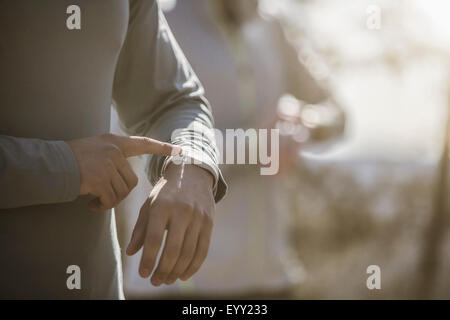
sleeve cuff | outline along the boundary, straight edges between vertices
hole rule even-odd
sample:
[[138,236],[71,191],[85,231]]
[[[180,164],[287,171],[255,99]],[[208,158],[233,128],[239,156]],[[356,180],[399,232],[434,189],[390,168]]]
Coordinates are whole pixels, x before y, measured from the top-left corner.
[[64,202],[72,201],[76,199],[80,192],[80,183],[81,185],[80,173],[77,162],[73,153],[70,147],[66,142],[62,141],[53,141],[52,144],[53,144],[56,156],[59,158],[58,164],[60,167],[59,171],[63,173],[62,180],[63,186],[60,197],[59,201]]
[[213,185],[214,195],[217,188],[219,177],[219,169],[204,157],[198,156],[195,151],[189,148],[183,147],[183,155],[181,156],[178,155],[165,158],[163,163],[161,172],[164,173],[167,167],[171,163],[175,163],[173,164],[180,165],[183,161],[187,164],[193,164],[202,168],[210,172],[214,178],[214,187]]
[[169,164],[172,163],[180,165],[184,158],[185,163],[196,165],[210,172],[214,179],[213,193],[216,203],[223,199],[226,194],[228,187],[218,166],[204,153],[198,151],[186,146],[182,146],[184,155],[180,156],[161,157],[160,165],[152,164],[150,163],[157,160],[157,157],[153,157],[147,166],[148,169],[153,168],[153,170],[147,170],[150,176],[150,180],[153,186],[162,175]]

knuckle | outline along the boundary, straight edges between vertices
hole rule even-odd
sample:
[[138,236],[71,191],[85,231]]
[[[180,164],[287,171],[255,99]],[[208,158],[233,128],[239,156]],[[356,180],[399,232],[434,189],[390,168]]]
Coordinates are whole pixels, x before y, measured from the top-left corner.
[[146,213],[148,217],[153,219],[158,222],[162,222],[166,219],[169,214],[169,212],[165,206],[160,204],[159,202],[156,202],[149,204],[148,209]]
[[205,216],[202,211],[198,210],[197,210],[193,212],[194,220],[199,221],[197,222],[202,222],[205,218]]
[[108,156],[112,159],[119,159],[122,157],[122,153],[120,149],[115,145],[111,143],[109,143],[105,145],[105,151]]
[[204,214],[206,215],[203,215],[203,221],[204,225],[208,228],[213,228],[214,224],[214,221],[212,217],[208,215]]
[[178,253],[178,252],[180,248],[178,245],[168,245],[167,248],[167,250],[165,254],[166,259],[171,261],[175,259],[177,257]]
[[185,213],[190,213],[194,214],[194,208],[193,204],[192,204],[188,202],[182,201],[178,201],[174,203],[174,206],[179,210]]
[[186,254],[188,255],[184,255],[180,257],[178,262],[180,265],[184,265],[188,264],[188,263],[190,260],[190,255]]
[[177,269],[172,270],[173,275],[174,273],[178,273],[178,271],[176,270],[180,269],[180,266],[185,266],[187,262],[187,258],[185,257],[179,257],[176,266],[177,264]]
[[159,194],[157,198],[156,196],[155,202],[154,200],[155,205],[161,206],[168,207],[173,205],[174,201],[168,197],[163,196],[165,195]]

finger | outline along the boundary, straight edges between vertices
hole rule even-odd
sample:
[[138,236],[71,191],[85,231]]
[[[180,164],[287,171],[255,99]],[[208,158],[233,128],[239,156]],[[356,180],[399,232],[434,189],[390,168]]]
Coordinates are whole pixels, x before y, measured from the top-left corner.
[[117,170],[112,174],[111,179],[111,183],[114,191],[116,195],[117,203],[114,205],[116,205],[126,197],[129,193],[130,192],[127,184]]
[[119,147],[126,157],[130,157],[135,156],[146,154],[155,154],[165,156],[177,155],[181,152],[181,148],[172,144],[163,142],[146,137],[136,136],[127,137],[121,136],[116,136],[114,139],[114,143]]
[[186,231],[182,249],[178,260],[170,274],[167,278],[165,283],[169,285],[175,282],[184,271],[185,271],[192,261],[195,254],[201,225],[198,223],[192,223]]
[[197,245],[196,252],[193,259],[188,267],[186,271],[185,270],[179,278],[184,281],[188,279],[197,272],[203,263],[206,258],[209,249],[210,241],[212,230],[212,226],[208,226],[201,231],[199,236]]
[[144,243],[144,247],[140,267],[140,273],[142,277],[147,278],[150,274],[154,267],[157,257],[160,248],[163,240],[164,234],[167,224],[167,216],[160,213],[164,210],[162,206],[157,207],[151,208],[149,209],[153,211],[149,214],[146,229],[146,233]]
[[103,212],[109,209],[113,208],[117,200],[116,195],[111,185],[110,184],[104,188],[100,193],[98,196],[98,198],[94,199],[89,202],[88,207],[92,210],[98,212]]
[[102,205],[99,198],[96,198],[92,200],[88,203],[88,208],[93,211],[98,212],[103,212],[106,210],[102,210]]
[[176,220],[171,223],[169,227],[165,245],[158,266],[153,275],[151,281],[153,285],[158,286],[163,283],[164,283],[168,275],[169,275],[176,263],[180,254],[183,243],[186,227],[183,223]]
[[118,158],[116,165],[117,169],[125,182],[127,184],[129,192],[131,192],[131,190],[135,188],[138,183],[138,178],[137,176],[131,167],[130,163],[123,157],[122,156],[119,160]]
[[131,238],[126,250],[126,254],[130,256],[138,252],[143,245],[145,238],[148,217],[147,212],[150,201],[151,200],[147,200],[143,205],[140,210],[140,212],[134,228],[132,234]]

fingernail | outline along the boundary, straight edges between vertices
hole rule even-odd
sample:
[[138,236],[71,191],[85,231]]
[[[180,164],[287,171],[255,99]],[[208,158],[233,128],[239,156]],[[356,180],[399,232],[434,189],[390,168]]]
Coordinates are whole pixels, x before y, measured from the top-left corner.
[[147,269],[143,269],[141,272],[141,276],[144,278],[146,278],[150,275],[150,271]]
[[184,281],[188,280],[188,277],[184,276],[180,276],[179,279],[183,281]]
[[157,278],[155,278],[151,280],[152,284],[156,286],[159,286],[161,284],[161,280]]
[[178,146],[174,146],[172,149],[171,155],[174,156],[180,154],[181,154],[182,150],[182,148]]

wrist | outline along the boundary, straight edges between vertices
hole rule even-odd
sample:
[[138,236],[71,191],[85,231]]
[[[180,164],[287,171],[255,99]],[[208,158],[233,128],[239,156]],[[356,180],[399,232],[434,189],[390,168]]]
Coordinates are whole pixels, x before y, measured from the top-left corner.
[[170,162],[165,169],[163,175],[168,179],[174,178],[178,180],[181,179],[185,180],[186,179],[193,179],[197,182],[204,183],[202,184],[209,186],[213,190],[215,182],[215,179],[212,173],[208,170],[204,168],[194,164],[177,164]]

